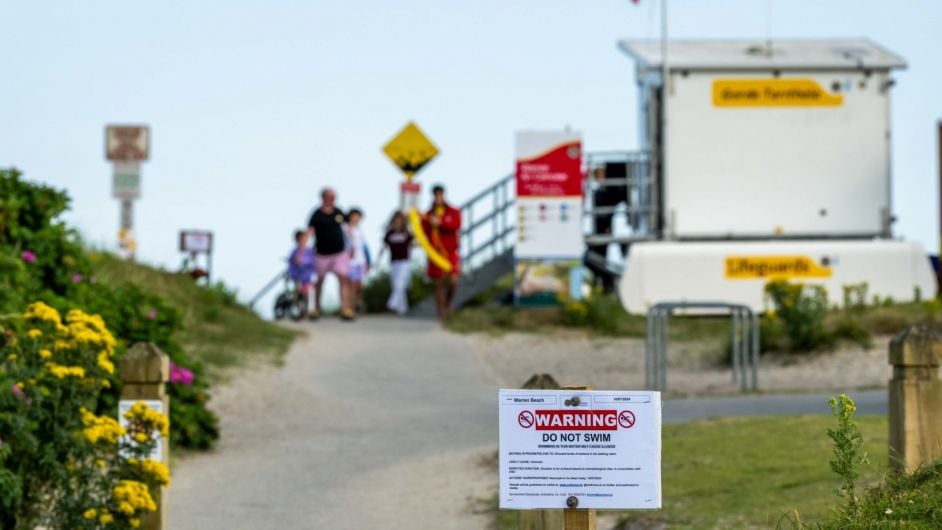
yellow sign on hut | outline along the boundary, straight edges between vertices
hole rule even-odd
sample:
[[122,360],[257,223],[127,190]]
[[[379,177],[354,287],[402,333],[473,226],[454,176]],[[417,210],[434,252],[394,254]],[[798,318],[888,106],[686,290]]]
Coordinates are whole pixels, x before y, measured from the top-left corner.
[[425,135],[414,122],[409,122],[401,131],[384,146],[383,151],[387,156],[405,175],[407,180],[411,180],[422,168],[438,155],[438,149]]

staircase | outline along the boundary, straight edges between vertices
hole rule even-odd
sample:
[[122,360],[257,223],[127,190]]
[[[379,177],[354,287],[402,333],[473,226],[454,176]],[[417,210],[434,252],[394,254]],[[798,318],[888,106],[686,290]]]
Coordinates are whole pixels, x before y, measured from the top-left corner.
[[[587,154],[587,177],[585,182],[584,229],[587,248],[585,263],[592,272],[610,284],[622,275],[622,264],[608,260],[605,250],[612,242],[626,249],[633,242],[660,239],[659,195],[655,170],[648,152],[600,152]],[[515,200],[514,175],[508,175],[480,192],[460,206],[462,221],[460,244],[462,271],[453,303],[454,308],[460,307],[491,287],[502,277],[513,272],[515,227],[510,221]],[[435,316],[434,299],[426,299],[412,309],[411,314],[419,316]],[[623,216],[625,228],[618,233],[612,227],[612,217]]]

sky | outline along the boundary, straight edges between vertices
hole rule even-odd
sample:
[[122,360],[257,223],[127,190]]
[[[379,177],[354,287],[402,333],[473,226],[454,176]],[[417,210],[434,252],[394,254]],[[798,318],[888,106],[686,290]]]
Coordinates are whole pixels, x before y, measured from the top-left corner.
[[[614,47],[621,38],[659,38],[659,3],[647,0],[484,0],[461,2],[422,0],[214,1],[0,0],[0,72],[0,167],[16,166],[28,179],[67,189],[74,202],[67,218],[97,248],[115,249],[120,208],[111,195],[111,168],[103,156],[103,126],[108,123],[147,123],[152,129],[152,154],[142,171],[142,198],[134,208],[140,260],[175,270],[181,263],[176,241],[181,228],[209,229],[215,233],[214,273],[247,299],[281,269],[295,229],[304,225],[322,186],[334,186],[342,207],[358,206],[366,210],[365,228],[375,250],[383,223],[397,202],[400,174],[380,149],[408,121],[415,120],[442,152],[418,177],[422,183],[444,182],[455,204],[512,171],[514,131],[571,127],[582,132],[587,150],[624,150],[638,148],[634,64]],[[893,206],[897,216],[896,235],[922,242],[930,253],[938,250],[938,188],[935,122],[942,117],[942,1],[921,0],[670,0],[668,21],[672,38],[805,38],[868,37],[906,58],[910,68],[897,73],[893,97]]]

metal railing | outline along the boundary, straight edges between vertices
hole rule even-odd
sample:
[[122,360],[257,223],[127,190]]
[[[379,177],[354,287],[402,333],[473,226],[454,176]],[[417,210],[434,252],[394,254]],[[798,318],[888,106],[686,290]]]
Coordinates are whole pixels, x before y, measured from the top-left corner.
[[[587,170],[584,188],[584,215],[587,221],[586,242],[590,245],[602,245],[612,243],[627,243],[657,239],[661,225],[658,186],[653,169],[652,157],[648,151],[609,151],[588,153],[586,161]],[[624,216],[627,233],[616,234],[610,229],[614,216]]]
[[460,234],[460,250],[464,273],[470,273],[485,263],[496,258],[514,246],[513,237],[515,227],[509,220],[510,212],[515,202],[514,176],[509,174],[463,203],[459,208],[462,216],[462,228]]
[[649,309],[647,316],[645,350],[645,383],[647,389],[663,391],[667,391],[667,364],[668,320],[674,311],[680,309],[699,309],[728,311],[731,319],[732,383],[739,384],[741,390],[757,390],[760,337],[758,317],[748,306],[722,302],[688,302],[664,302],[656,304]]

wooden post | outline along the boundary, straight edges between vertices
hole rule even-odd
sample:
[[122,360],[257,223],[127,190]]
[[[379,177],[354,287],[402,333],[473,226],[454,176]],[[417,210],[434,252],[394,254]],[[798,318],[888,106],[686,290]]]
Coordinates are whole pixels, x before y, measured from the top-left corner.
[[566,509],[564,512],[564,526],[565,530],[596,530],[596,509]]
[[889,443],[890,465],[894,470],[911,472],[921,465],[942,456],[942,382],[939,378],[939,369],[942,364],[942,325],[935,323],[926,323],[909,328],[893,338],[890,344],[889,361],[893,366],[893,376],[889,385]]
[[[169,380],[169,357],[153,344],[147,343],[136,343],[119,359],[119,373],[123,382],[121,400],[157,400],[163,402],[163,413],[169,416],[169,401],[164,384]],[[166,497],[166,488],[162,487],[157,491],[151,493],[157,505],[157,512],[146,514],[142,519],[141,530],[164,530],[166,522],[166,505],[163,501]],[[162,445],[162,463],[169,465],[169,440],[164,439]]]

